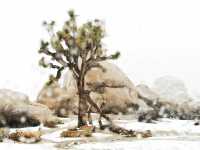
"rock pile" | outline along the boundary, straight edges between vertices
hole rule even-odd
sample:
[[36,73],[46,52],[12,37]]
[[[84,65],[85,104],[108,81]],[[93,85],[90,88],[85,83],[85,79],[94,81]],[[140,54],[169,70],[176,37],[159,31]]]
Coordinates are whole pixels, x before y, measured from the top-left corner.
[[[111,113],[115,114],[120,113],[135,113],[138,117],[140,121],[144,120],[147,122],[151,122],[152,119],[155,120],[162,117],[168,118],[187,119],[193,119],[200,118],[200,103],[191,99],[183,82],[176,78],[168,76],[166,77],[162,77],[156,80],[152,88],[142,84],[135,87],[133,83],[129,79],[116,65],[106,62],[102,62],[101,65],[103,66],[104,70],[100,68],[94,68],[88,72],[85,78],[85,86],[87,90],[92,90],[97,89],[97,87],[103,85],[103,88],[90,93],[91,99],[96,102],[99,106],[103,106],[102,109],[104,113]],[[76,83],[70,71],[69,70],[65,77],[64,82],[64,86],[62,87],[57,83],[52,84],[54,85],[44,87],[39,94],[38,98],[38,102],[45,105],[50,109],[58,116],[65,117],[71,114],[77,114],[78,99]]]
[[148,111],[144,112],[139,115],[139,121],[142,121],[151,122],[151,120],[155,120],[159,118],[174,118],[178,119],[189,120],[200,119],[200,103],[197,101],[192,100],[188,94],[184,84],[183,82],[172,77],[163,77],[158,79],[155,83],[154,88],[150,89],[148,86],[144,85],[137,85],[138,97],[141,99],[150,107],[150,111]]
[[57,117],[53,116],[52,112],[49,110],[47,106],[37,103],[30,102],[27,96],[21,93],[13,91],[7,89],[3,89],[1,90],[0,91],[0,127],[17,127],[36,126],[40,124],[40,123],[51,122],[57,123],[59,121]]

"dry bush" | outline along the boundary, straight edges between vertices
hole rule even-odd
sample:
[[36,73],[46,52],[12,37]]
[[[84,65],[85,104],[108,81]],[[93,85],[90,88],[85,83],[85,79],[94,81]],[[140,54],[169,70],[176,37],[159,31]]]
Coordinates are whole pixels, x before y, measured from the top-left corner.
[[111,131],[118,134],[128,137],[144,138],[152,137],[152,134],[150,130],[148,130],[141,132],[136,131],[132,130],[128,130],[124,128],[117,126],[113,125],[108,129]]
[[9,139],[11,139],[15,141],[26,143],[35,143],[40,141],[41,139],[41,132],[39,131],[19,131],[17,130],[16,132],[12,133],[9,135]]
[[75,129],[70,129],[66,131],[64,131],[61,133],[61,137],[91,137],[92,135],[93,130],[94,132],[94,127],[92,126],[88,126],[86,125],[79,128]]
[[77,130],[72,131],[74,130],[66,130],[68,131],[63,131],[60,136],[63,137],[80,137],[81,136],[81,132]]

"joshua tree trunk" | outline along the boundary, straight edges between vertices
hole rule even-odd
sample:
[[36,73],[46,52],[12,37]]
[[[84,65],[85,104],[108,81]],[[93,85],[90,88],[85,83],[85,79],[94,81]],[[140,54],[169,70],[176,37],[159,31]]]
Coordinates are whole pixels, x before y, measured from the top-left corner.
[[79,97],[78,112],[78,127],[79,127],[83,126],[87,124],[87,105],[85,100],[84,95],[82,91],[78,91],[81,93],[79,93]]
[[78,83],[77,81],[79,99],[78,110],[78,127],[80,127],[86,125],[88,120],[87,117],[87,102],[86,98],[84,94],[84,77],[81,73]]

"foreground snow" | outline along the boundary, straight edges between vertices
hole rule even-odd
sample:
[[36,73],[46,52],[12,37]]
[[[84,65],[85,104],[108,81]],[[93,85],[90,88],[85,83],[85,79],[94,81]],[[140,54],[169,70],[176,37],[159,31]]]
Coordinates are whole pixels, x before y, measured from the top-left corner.
[[56,148],[52,145],[54,144],[25,144],[9,143],[0,143],[0,149],[3,150],[56,150]]
[[[0,149],[4,150],[8,149],[13,150],[27,150],[25,149],[33,150],[37,149],[38,150],[43,150],[66,149],[89,150],[124,150],[128,149],[141,150],[187,150],[199,150],[200,144],[199,139],[200,141],[200,126],[194,126],[194,121],[190,121],[184,120],[186,121],[177,120],[163,119],[155,123],[150,124],[138,122],[131,117],[123,117],[123,115],[120,119],[116,119],[115,122],[119,125],[128,129],[139,130],[139,131],[150,130],[152,131],[153,137],[145,139],[135,138],[129,138],[123,137],[119,135],[113,134],[108,131],[101,131],[93,134],[93,137],[87,138],[61,138],[60,133],[67,128],[76,124],[73,118],[65,119],[65,124],[60,126],[56,129],[50,129],[42,127],[44,134],[40,143],[36,144],[27,144],[15,143],[12,141],[6,140],[2,143],[0,143]],[[33,128],[27,128],[23,130],[36,130],[40,127]]]
[[91,143],[79,145],[74,147],[73,149],[80,150],[199,150],[200,144],[200,142],[198,141],[191,141],[167,140],[155,140],[150,139],[146,140],[142,140],[128,141],[119,142],[121,141],[109,143]]

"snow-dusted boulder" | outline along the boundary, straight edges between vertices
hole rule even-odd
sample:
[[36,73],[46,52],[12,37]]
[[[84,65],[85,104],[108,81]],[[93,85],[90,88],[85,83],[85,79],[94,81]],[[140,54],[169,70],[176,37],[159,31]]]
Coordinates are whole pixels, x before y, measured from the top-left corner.
[[[167,80],[161,80],[161,78],[156,82],[157,88],[152,89],[145,85],[138,85],[137,87],[138,97],[146,103],[153,110],[147,111],[143,111],[141,115],[140,113],[139,120],[147,120],[149,123],[152,117],[154,120],[156,117],[161,118],[170,118],[187,119],[191,119],[200,118],[200,102],[191,100],[187,93],[187,90],[184,85],[180,80],[176,80],[173,78],[173,84],[167,83],[171,81],[172,81],[172,79],[168,77],[167,76]],[[158,94],[159,89],[161,90],[160,94]],[[164,81],[168,82],[164,85]]]
[[186,102],[182,104],[178,107],[178,111],[180,118],[181,119],[185,119],[189,120],[194,119],[198,119],[199,121],[200,117],[200,102],[196,101],[188,101],[190,102]]
[[154,85],[154,91],[155,91],[159,94],[160,98],[159,101],[168,102],[172,104],[176,107],[177,112],[177,116],[181,119],[191,119],[200,118],[200,103],[199,101],[195,101],[193,98],[192,99],[188,93],[188,91],[183,81],[180,80],[175,77],[169,76],[164,76],[166,77],[162,77],[155,80]]
[[160,99],[159,95],[146,85],[142,84],[138,85],[136,87],[138,94],[138,96],[142,102],[143,101],[148,107],[148,109],[144,109],[147,111],[139,111],[138,121],[152,122],[152,120],[157,120],[158,118],[167,117],[167,118],[171,117],[175,118],[176,116],[175,117],[176,112],[176,108],[173,103],[171,103],[164,101],[160,101]]
[[56,82],[55,82],[52,84],[47,86],[47,85],[44,86],[40,92],[37,99],[37,102],[45,105],[54,112],[55,115],[62,117],[66,117],[71,114],[77,114],[78,107],[78,97],[75,92],[75,90],[67,90],[63,88]]
[[138,93],[138,97],[144,100],[151,102],[157,101],[159,99],[159,95],[156,93],[146,85],[142,84],[140,84],[136,86],[137,91]]
[[[104,102],[105,103],[104,108],[104,112],[113,113],[123,112],[125,113],[128,109],[128,107],[132,105],[137,103],[137,94],[136,89],[134,85],[130,80],[116,65],[106,62],[101,62],[101,64],[105,70],[105,71],[99,68],[94,68],[87,73],[85,79],[86,90],[92,88],[88,85],[99,83],[104,83],[110,86],[125,85],[122,87],[117,87],[119,88],[113,87],[106,87],[103,92],[104,93],[100,93],[94,92],[90,94],[91,98],[100,105]],[[77,91],[75,81],[73,77],[69,71],[66,76],[65,74],[64,86],[67,90],[72,91]]]
[[160,98],[164,100],[175,101],[176,104],[180,104],[186,102],[191,101],[191,99],[188,93],[188,91],[183,81],[175,77],[169,76],[163,76],[165,77],[161,77],[155,80],[153,87],[153,89],[160,97]]
[[13,103],[13,101],[14,103],[17,98],[18,102],[27,103],[27,104],[30,103],[28,96],[22,93],[21,93],[7,89],[0,89],[0,100],[4,99],[4,101],[11,102]]
[[5,89],[1,90],[0,91],[0,126],[19,127],[29,126],[33,126],[37,125],[41,123],[55,122],[55,124],[58,120],[58,118],[53,116],[51,111],[44,105],[42,105],[37,103],[33,103],[29,101],[28,96],[27,96],[24,94],[17,92]]

